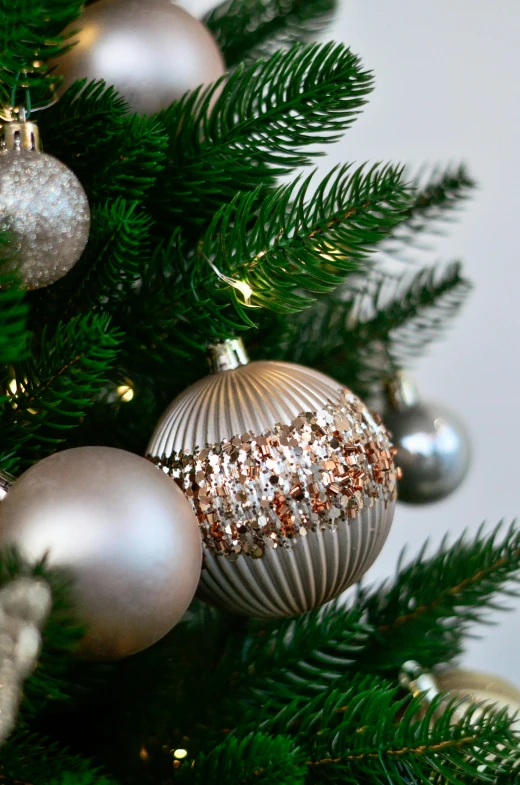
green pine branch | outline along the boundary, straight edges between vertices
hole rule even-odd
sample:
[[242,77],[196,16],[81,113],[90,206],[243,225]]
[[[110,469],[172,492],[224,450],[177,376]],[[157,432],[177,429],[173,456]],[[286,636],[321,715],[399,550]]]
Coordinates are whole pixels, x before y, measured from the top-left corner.
[[234,688],[234,699],[240,698],[248,704],[253,700],[263,703],[269,701],[271,707],[284,705],[289,701],[306,700],[316,694],[325,691],[341,677],[355,659],[355,653],[363,651],[363,641],[373,631],[363,623],[362,614],[358,608],[351,608],[334,601],[323,608],[289,619],[276,622],[266,627],[265,623],[253,622],[243,644],[242,673]]
[[227,66],[231,69],[244,60],[251,61],[270,53],[275,46],[289,45],[316,35],[328,25],[336,6],[336,0],[227,0],[206,15],[204,21],[215,37],[223,53]]
[[415,189],[415,196],[410,206],[406,217],[402,224],[386,246],[386,250],[392,251],[398,246],[422,243],[424,234],[439,234],[445,225],[453,222],[462,206],[473,194],[478,185],[463,163],[455,167],[451,166],[441,170],[436,167],[426,180],[421,173],[411,181]]
[[471,540],[466,532],[451,545],[444,539],[434,556],[426,557],[424,548],[410,563],[400,567],[394,581],[384,583],[373,591],[360,590],[357,605],[366,612],[366,621],[375,631],[357,659],[356,668],[395,674],[406,660],[415,659],[428,669],[449,661],[459,656],[470,627],[476,623],[490,623],[489,610],[504,610],[506,606],[497,596],[518,596],[515,586],[520,580],[520,530],[513,524],[499,541],[500,526],[490,534],[485,535],[481,527]]
[[[245,304],[287,313],[300,311],[312,302],[312,298],[301,292],[324,293],[337,287],[347,274],[358,268],[373,246],[400,221],[402,210],[406,208],[408,196],[401,179],[401,170],[388,166],[352,169],[348,166],[332,171],[318,186],[312,197],[308,199],[312,177],[281,187],[265,198],[257,213],[257,193],[239,195],[216,215],[201,246],[199,258],[202,266],[209,259],[220,274],[250,287],[251,294]],[[238,314],[248,319],[243,309],[244,300],[239,298],[233,285],[225,282],[216,285],[232,293]]]
[[[27,329],[29,308],[25,298],[25,293],[16,277],[16,273],[11,272],[16,266],[10,244],[10,236],[8,232],[0,230],[0,367],[7,366],[26,357],[30,335]],[[5,384],[5,373],[2,372],[1,376]]]
[[372,88],[372,75],[364,70],[358,57],[341,44],[296,46],[287,51],[280,51],[248,68],[243,68],[211,89],[190,94],[159,115],[159,120],[167,127],[170,140],[167,168],[159,177],[152,196],[153,211],[171,226],[171,217],[198,225],[208,221],[215,211],[240,192],[273,185],[276,177],[308,163],[317,152],[309,152],[310,144],[334,142],[353,123]]
[[115,147],[128,107],[123,97],[102,81],[88,81],[84,79],[75,82],[60,98],[61,99],[37,116],[45,150],[70,166],[74,164],[83,182],[83,176],[96,169],[103,158],[105,149],[111,145]]
[[[503,762],[518,742],[511,730],[511,721],[504,710],[483,709],[481,714],[469,712],[458,723],[452,720],[458,705],[453,701],[440,713],[441,695],[436,699],[421,718],[422,695],[397,700],[398,690],[392,686],[383,684],[378,688],[355,694],[332,693],[322,711],[299,726],[299,738],[312,735],[313,741],[308,763],[314,780],[356,784],[360,782],[407,784],[411,782],[429,784],[433,775],[441,775],[446,783],[458,785],[460,773],[472,774],[475,783],[489,781],[491,773],[499,774],[503,768]],[[488,772],[484,775],[481,769],[485,764]]]
[[440,271],[437,267],[425,268],[417,272],[395,275],[374,270],[366,274],[352,276],[349,281],[330,297],[319,298],[309,311],[290,319],[279,318],[275,323],[271,322],[258,337],[269,346],[270,356],[316,367],[361,393],[368,393],[394,370],[410,364],[415,357],[423,354],[429,344],[443,336],[450,323],[459,312],[471,289],[459,263],[452,263]]
[[51,88],[62,80],[49,69],[49,61],[55,58],[67,48],[68,42],[60,32],[80,15],[83,0],[0,0],[0,104],[6,106],[17,105],[19,101],[26,103],[28,89],[31,93],[32,100],[38,102],[49,98]]
[[427,708],[422,695],[402,695],[398,686],[377,676],[357,673],[336,689],[332,689],[309,700],[297,699],[276,710],[268,703],[262,707],[252,706],[234,733],[238,737],[249,732],[252,726],[256,731],[274,736],[284,732],[304,751],[310,781],[341,783],[415,783],[429,783],[442,775],[445,783],[459,784],[458,776],[471,775],[474,783],[488,781],[506,770],[509,757],[515,750],[517,739],[511,728],[511,720],[504,711],[496,711],[492,708],[476,711],[470,708],[454,721],[459,704],[439,694]]
[[60,323],[52,337],[43,331],[38,350],[30,357],[14,366],[14,389],[4,391],[10,396],[10,405],[5,409],[2,422],[2,440],[0,464],[5,470],[16,471],[55,451],[58,444],[66,439],[68,430],[77,426],[93,401],[93,396],[103,387],[106,377],[116,358],[121,336],[111,325],[106,315],[92,314],[75,318],[65,324]]
[[21,360],[27,355],[30,334],[27,328],[27,322],[29,309],[25,301],[25,292],[13,281],[11,276],[0,274],[0,366],[6,366]]
[[461,263],[453,262],[440,271],[437,267],[426,268],[411,275],[405,274],[395,280],[382,278],[377,284],[374,291],[357,306],[356,311],[359,315],[357,324],[352,324],[349,338],[359,346],[380,342],[384,344],[392,366],[400,366],[411,359],[423,354],[427,346],[442,335],[460,310],[471,289],[470,283],[463,277]]
[[150,235],[151,219],[140,208],[139,203],[119,198],[95,206],[92,216],[92,227],[87,248],[82,258],[63,282],[57,295],[70,293],[66,316],[76,308],[86,310],[102,305],[104,311],[111,311],[118,303],[122,302],[139,280],[150,252]]
[[39,122],[45,151],[53,155],[71,168],[81,181],[91,202],[104,202],[109,198],[121,197],[131,201],[139,201],[149,192],[165,164],[168,139],[165,128],[157,119],[128,114],[128,108],[125,100],[103,82],[92,82],[87,84],[86,80],[80,80],[72,85],[56,104],[42,113]]
[[210,782],[232,785],[239,783],[246,785],[303,785],[307,777],[307,768],[302,750],[288,737],[282,735],[270,736],[260,733],[254,733],[240,740],[233,736],[207,753],[201,753],[191,765],[184,764],[176,780],[183,785],[206,785]]
[[[126,334],[122,355],[122,363],[136,374],[146,374],[154,377],[154,385],[163,390],[179,391],[206,372],[205,349],[208,338],[227,338],[243,326],[229,311],[229,296],[216,296],[215,275],[209,264],[205,260],[195,266],[177,230],[167,243],[159,244],[142,269],[140,285],[130,292],[117,318]],[[178,372],[172,380],[171,362],[178,364]],[[192,362],[185,364],[184,359],[191,356]]]
[[115,780],[106,776],[92,761],[71,753],[45,737],[18,729],[0,750],[0,778],[9,785],[28,783],[32,785],[116,785]]

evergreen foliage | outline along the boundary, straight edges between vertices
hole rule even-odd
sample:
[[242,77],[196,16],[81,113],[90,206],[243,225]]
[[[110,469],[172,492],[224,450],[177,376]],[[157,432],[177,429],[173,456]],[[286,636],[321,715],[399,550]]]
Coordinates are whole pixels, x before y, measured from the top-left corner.
[[269,52],[276,46],[304,40],[309,36],[313,36],[325,28],[333,13],[335,6],[335,0],[227,0],[206,16],[205,22],[214,35],[221,48],[228,67],[232,68],[243,61],[257,59]]
[[358,276],[326,297],[320,298],[308,312],[303,312],[290,322],[280,322],[273,327],[270,337],[283,359],[314,366],[361,392],[368,394],[385,378],[423,354],[430,343],[440,338],[452,319],[457,315],[471,289],[471,283],[464,277],[460,263],[454,262],[441,269],[437,266],[395,274],[375,271],[368,279],[366,275]]
[[94,394],[102,388],[106,373],[116,356],[119,336],[106,315],[92,315],[76,317],[67,323],[60,323],[52,337],[44,330],[41,335],[39,348],[26,359],[15,364],[13,382],[5,392],[10,396],[2,415],[2,429],[3,439],[0,463],[6,470],[15,471],[55,451],[57,445],[66,438],[66,431],[78,425],[87,408],[92,405]]
[[1,0],[0,9],[0,98],[2,106],[16,105],[18,100],[27,100],[27,90],[31,95],[33,100],[49,97],[51,88],[60,82],[49,67],[49,61],[54,59],[66,48],[68,43],[65,37],[61,34],[66,25],[78,17],[82,6],[81,0]]
[[167,166],[158,179],[152,199],[154,214],[166,220],[179,219],[199,225],[207,223],[218,208],[226,204],[238,193],[274,185],[276,176],[289,173],[295,168],[306,164],[319,152],[309,153],[310,145],[334,142],[354,121],[372,88],[372,76],[363,67],[358,57],[342,44],[295,44],[287,51],[280,51],[248,67],[242,67],[228,78],[219,81],[214,87],[189,94],[159,115],[171,139]]
[[[476,185],[463,165],[410,178],[400,165],[346,164],[324,174],[298,174],[352,125],[374,87],[372,74],[346,45],[310,41],[327,25],[335,0],[227,0],[206,17],[231,70],[218,84],[190,93],[152,117],[137,117],[109,84],[80,81],[38,116],[46,151],[67,164],[81,180],[93,209],[90,241],[82,258],[63,280],[43,290],[25,293],[9,271],[17,250],[8,233],[0,233],[0,469],[17,473],[54,451],[83,444],[106,444],[142,453],[158,416],[174,395],[205,373],[204,350],[208,342],[242,334],[255,357],[291,360],[318,368],[363,394],[373,393],[394,370],[413,362],[457,314],[471,287],[459,263],[404,269],[401,260],[447,227]],[[520,533],[514,525],[502,535],[480,531],[399,564],[395,578],[296,618],[266,623],[230,617],[195,601],[182,623],[152,648],[111,666],[87,666],[76,653],[82,632],[71,614],[69,577],[48,570],[45,564],[28,565],[13,551],[0,551],[0,586],[19,574],[41,575],[52,585],[53,605],[38,666],[28,680],[17,730],[0,750],[0,777],[7,785],[230,784],[352,783],[356,785],[515,783],[519,769],[518,739],[506,714],[496,708],[454,716],[460,708],[439,696],[426,712],[423,696],[405,694],[397,679],[404,661],[413,658],[429,669],[456,663],[476,622],[483,622],[515,592],[520,573]],[[68,44],[61,31],[82,12],[80,0],[0,0],[0,103],[5,110],[14,101],[44,108],[59,81],[48,65]],[[131,386],[134,399],[126,403],[117,390]]]

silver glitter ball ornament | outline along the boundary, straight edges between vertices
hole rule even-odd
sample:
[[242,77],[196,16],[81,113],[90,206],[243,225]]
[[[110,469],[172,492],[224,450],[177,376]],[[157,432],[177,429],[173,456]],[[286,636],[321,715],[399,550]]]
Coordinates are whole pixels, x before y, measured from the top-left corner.
[[400,376],[390,389],[387,406],[381,414],[397,448],[396,462],[402,472],[398,492],[399,500],[415,504],[428,504],[445,498],[457,489],[466,476],[470,460],[470,443],[465,427],[451,411],[445,407],[420,401],[412,381]]
[[85,655],[100,660],[119,658],[148,647],[168,632],[181,618],[195,594],[200,575],[202,555],[200,532],[191,508],[181,490],[149,462],[126,451],[105,447],[81,447],[57,453],[37,463],[16,480],[0,505],[0,546],[15,544],[30,562],[36,562],[46,555],[49,566],[66,569],[72,579],[72,589],[78,620],[86,624],[87,632],[82,648]]
[[148,446],[148,456],[183,487],[197,516],[202,534],[205,558],[199,590],[201,598],[236,613],[259,617],[284,617],[308,611],[337,596],[366,572],[381,550],[390,529],[396,497],[396,472],[392,459],[393,451],[386,431],[356,396],[326,375],[302,366],[283,362],[248,362],[241,341],[228,341],[212,348],[215,373],[194,384],[175,400],[162,417]]
[[68,87],[76,80],[86,78],[90,81],[102,79],[112,86],[127,100],[132,110],[139,113],[150,114],[164,109],[187,92],[217,81],[225,72],[224,62],[218,46],[208,30],[201,22],[170,0],[99,0],[86,8],[81,18],[70,25],[64,33],[73,33],[71,40],[75,45],[55,62],[57,73],[65,77],[64,88]]
[[87,197],[81,184],[73,172],[56,158],[41,152],[37,126],[30,122],[10,122],[0,127],[0,230],[8,234],[10,257],[3,269],[16,269],[25,288],[34,289],[52,284],[64,276],[79,259],[87,244],[90,227],[90,211]]

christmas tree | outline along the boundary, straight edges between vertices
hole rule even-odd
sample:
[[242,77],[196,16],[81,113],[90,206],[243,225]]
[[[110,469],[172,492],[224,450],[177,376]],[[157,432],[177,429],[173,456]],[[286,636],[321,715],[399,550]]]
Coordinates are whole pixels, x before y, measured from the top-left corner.
[[[316,41],[334,12],[334,0],[226,0],[200,22],[165,0],[30,0],[0,0],[0,135],[0,366],[2,370],[0,429],[0,776],[7,784],[230,783],[512,783],[518,781],[520,754],[513,710],[520,700],[508,686],[466,681],[456,668],[473,624],[503,605],[520,573],[520,534],[514,526],[465,536],[401,562],[387,582],[338,595],[359,580],[379,553],[391,523],[397,486],[414,501],[437,498],[463,479],[467,459],[463,434],[452,425],[461,450],[444,475],[420,477],[420,467],[398,437],[403,415],[419,406],[403,373],[457,314],[471,286],[458,263],[418,269],[407,262],[422,239],[448,221],[476,185],[463,165],[415,175],[398,164],[345,164],[322,176],[305,168],[354,123],[373,89],[373,74],[346,45]],[[381,407],[382,417],[370,414],[358,396]],[[206,380],[209,348],[216,374]],[[202,579],[199,570],[201,533],[205,547]],[[383,421],[398,439],[396,456]]]

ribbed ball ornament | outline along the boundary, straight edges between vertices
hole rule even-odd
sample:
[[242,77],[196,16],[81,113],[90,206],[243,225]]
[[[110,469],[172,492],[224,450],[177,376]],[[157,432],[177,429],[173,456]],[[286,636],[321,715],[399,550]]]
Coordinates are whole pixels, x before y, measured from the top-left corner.
[[391,526],[396,496],[396,471],[393,461],[393,449],[385,429],[356,396],[333,379],[317,371],[292,363],[263,361],[248,362],[242,343],[233,339],[211,348],[214,373],[192,385],[175,399],[159,422],[148,447],[147,456],[184,489],[199,520],[205,555],[199,591],[201,598],[232,612],[255,617],[283,617],[310,611],[335,597],[364,574],[380,552]]

